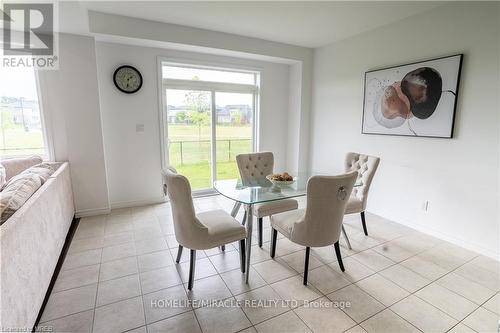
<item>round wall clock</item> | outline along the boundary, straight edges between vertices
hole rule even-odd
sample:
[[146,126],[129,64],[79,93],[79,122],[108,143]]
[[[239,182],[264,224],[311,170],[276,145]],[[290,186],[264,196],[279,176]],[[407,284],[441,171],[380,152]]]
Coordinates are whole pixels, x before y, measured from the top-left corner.
[[132,66],[125,65],[117,68],[113,75],[113,80],[115,85],[117,89],[124,93],[131,94],[137,92],[142,86],[143,81],[141,73],[137,69]]

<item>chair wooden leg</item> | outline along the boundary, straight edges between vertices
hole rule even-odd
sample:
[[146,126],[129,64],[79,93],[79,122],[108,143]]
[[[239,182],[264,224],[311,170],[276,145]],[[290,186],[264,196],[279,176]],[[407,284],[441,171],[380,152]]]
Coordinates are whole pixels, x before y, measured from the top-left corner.
[[263,234],[262,236],[263,230],[263,218],[258,218],[258,244],[262,249],[263,238]]
[[277,230],[276,230],[273,228],[271,228],[272,232],[271,238],[270,253],[271,258],[274,258],[275,256],[276,247],[277,239]]
[[245,239],[243,239],[239,241],[240,262],[240,266],[242,274],[243,273],[245,273]]
[[366,224],[365,213],[364,211],[360,213],[362,222],[362,224],[364,232],[365,235],[368,236],[367,228]]
[[181,259],[183,248],[183,247],[184,246],[180,245],[179,244],[178,249],[176,261],[176,263],[179,263]]
[[306,285],[307,285],[308,274],[309,258],[310,251],[310,247],[306,247],[305,259],[304,270],[303,284]]
[[219,248],[221,248],[221,251],[225,251],[225,245],[223,245]]
[[246,222],[247,216],[247,214],[246,209],[243,216],[242,225],[244,226]]
[[195,269],[196,255],[196,251],[191,249],[190,252],[190,266],[189,275],[188,286],[188,290],[192,290],[193,285],[194,281]]
[[337,258],[341,271],[343,272],[345,271],[344,266],[343,264],[341,255],[339,242],[337,241],[334,245]]

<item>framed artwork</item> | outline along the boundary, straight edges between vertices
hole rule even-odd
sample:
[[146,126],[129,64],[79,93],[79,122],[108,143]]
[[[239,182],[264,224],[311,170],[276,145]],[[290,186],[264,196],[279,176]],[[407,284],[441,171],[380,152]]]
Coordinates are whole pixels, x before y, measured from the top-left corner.
[[396,135],[422,137],[452,138],[463,54],[460,54],[426,61],[365,72],[362,134]]

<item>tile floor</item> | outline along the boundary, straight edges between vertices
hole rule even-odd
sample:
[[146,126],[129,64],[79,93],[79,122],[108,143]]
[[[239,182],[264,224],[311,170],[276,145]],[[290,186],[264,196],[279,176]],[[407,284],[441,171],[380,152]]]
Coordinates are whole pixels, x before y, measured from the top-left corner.
[[[109,215],[81,219],[63,266],[40,322],[42,328],[49,326],[57,332],[269,332],[496,332],[500,311],[500,296],[499,263],[480,255],[370,214],[367,218],[370,237],[363,235],[358,215],[346,217],[345,225],[354,249],[348,250],[342,240],[342,253],[346,270],[343,274],[338,267],[333,247],[315,248],[311,250],[309,286],[302,286],[304,248],[279,237],[275,261],[269,257],[270,228],[266,218],[263,249],[253,246],[250,284],[243,284],[236,244],[227,245],[225,254],[218,249],[198,252],[194,290],[188,293],[186,284],[189,270],[188,251],[184,251],[181,264],[175,265],[176,247],[169,203],[152,206],[116,210]],[[230,210],[233,204],[225,198],[215,196],[194,200],[197,211],[221,208]],[[222,301],[210,306],[202,300]]]

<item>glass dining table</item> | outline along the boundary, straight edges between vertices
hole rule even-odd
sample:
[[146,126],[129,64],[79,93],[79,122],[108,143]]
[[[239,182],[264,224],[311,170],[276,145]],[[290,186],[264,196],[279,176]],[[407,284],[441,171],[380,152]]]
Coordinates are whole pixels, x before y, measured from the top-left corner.
[[[291,185],[275,185],[265,178],[253,182],[248,184],[244,183],[239,179],[224,180],[214,181],[214,189],[223,196],[235,202],[230,215],[235,218],[242,204],[246,209],[246,220],[242,222],[246,225],[247,231],[246,262],[245,281],[248,283],[250,268],[253,225],[253,213],[254,205],[280,200],[305,196],[307,193],[307,183],[310,177],[322,174],[314,173],[298,173]],[[350,249],[350,244],[344,229],[342,228],[343,233]],[[359,186],[362,184],[357,181],[354,186]]]

